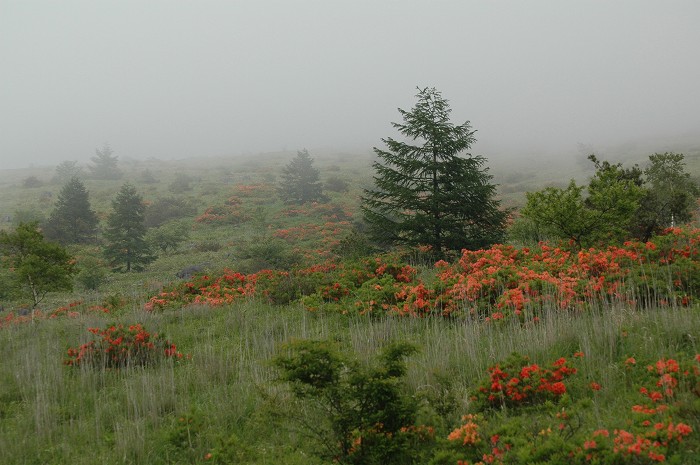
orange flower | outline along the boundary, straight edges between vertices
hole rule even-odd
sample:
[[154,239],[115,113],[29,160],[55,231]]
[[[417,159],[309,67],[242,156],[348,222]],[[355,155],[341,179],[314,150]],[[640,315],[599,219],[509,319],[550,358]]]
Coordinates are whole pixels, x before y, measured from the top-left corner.
[[553,384],[552,384],[550,388],[551,392],[555,394],[556,395],[563,395],[566,391],[566,386],[561,382],[557,382]]

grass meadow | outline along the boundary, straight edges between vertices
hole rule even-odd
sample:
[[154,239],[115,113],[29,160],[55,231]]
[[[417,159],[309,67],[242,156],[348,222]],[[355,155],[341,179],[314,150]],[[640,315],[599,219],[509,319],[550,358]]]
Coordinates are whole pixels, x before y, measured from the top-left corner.
[[[180,289],[185,281],[174,275],[189,265],[201,265],[203,273],[219,276],[226,268],[249,276],[267,268],[307,268],[333,259],[340,240],[360,225],[358,206],[362,188],[371,182],[370,157],[332,154],[317,157],[322,179],[335,178],[347,181],[347,190],[329,191],[329,204],[291,208],[275,197],[276,175],[293,154],[271,154],[268,158],[256,156],[195,162],[123,161],[124,180],[103,182],[85,179],[93,207],[103,220],[109,212],[111,199],[125,179],[135,183],[149,204],[166,197],[186,200],[196,213],[165,219],[188,224],[188,238],[175,249],[164,252],[142,273],[108,274],[96,291],[77,286],[72,293],[50,294],[35,313],[27,313],[24,297],[7,298],[0,314],[0,458],[1,464],[313,464],[334,463],[319,453],[319,437],[297,420],[307,414],[313,418],[313,403],[298,402],[273,361],[294,340],[326,340],[360,364],[373,364],[377,353],[397,340],[415,343],[419,352],[407,358],[400,389],[419,404],[415,424],[431,426],[431,438],[421,447],[429,458],[420,463],[465,465],[480,463],[700,463],[700,306],[697,301],[697,241],[679,271],[670,265],[654,267],[654,278],[647,282],[647,267],[614,290],[616,299],[582,293],[577,305],[562,306],[555,300],[533,298],[520,306],[500,299],[501,288],[479,309],[445,316],[353,311],[352,300],[378,299],[384,289],[418,289],[419,280],[438,294],[442,291],[433,262],[413,255],[404,260],[415,271],[410,280],[378,273],[334,302],[309,310],[314,291],[298,290],[304,297],[273,303],[260,292],[211,306],[183,299],[148,312],[147,303],[165,290]],[[88,328],[103,328],[138,324],[176,344],[181,357],[166,357],[143,366],[66,365],[67,351],[96,339]],[[565,381],[567,391],[533,403],[497,400],[484,407],[479,389],[513,352],[529,357],[529,362],[544,367],[563,357],[577,368]],[[18,217],[47,218],[60,185],[51,181],[51,168],[0,172],[0,212],[7,230]],[[515,169],[496,173],[506,204],[521,205],[525,192],[548,184],[549,177]],[[70,249],[77,256],[100,257],[97,246]],[[562,167],[555,179],[582,176],[574,167]],[[32,175],[43,183],[38,187],[22,187],[22,179]],[[210,207],[219,207],[220,217],[202,219]],[[146,169],[158,182],[139,184]],[[320,282],[334,274],[325,271],[313,276]],[[691,154],[689,166],[698,161],[700,154]],[[338,457],[336,463],[352,463],[351,458]],[[537,292],[557,289],[544,283]],[[469,428],[476,436],[459,436]],[[524,376],[511,383],[527,383]],[[324,426],[326,417],[313,420]]]

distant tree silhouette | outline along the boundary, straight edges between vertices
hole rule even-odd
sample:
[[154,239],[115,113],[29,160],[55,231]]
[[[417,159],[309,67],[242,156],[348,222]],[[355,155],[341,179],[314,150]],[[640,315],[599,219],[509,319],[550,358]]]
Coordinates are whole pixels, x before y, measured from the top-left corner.
[[109,180],[121,179],[122,173],[118,166],[118,157],[113,155],[113,151],[109,145],[105,144],[102,149],[96,149],[96,155],[91,158],[93,164],[90,168],[91,174],[94,179]]
[[302,204],[315,201],[323,202],[328,199],[323,193],[318,170],[313,165],[313,160],[306,149],[297,152],[297,156],[287,165],[283,169],[281,184],[278,189],[278,193],[280,197],[285,203],[292,204]]
[[75,177],[80,178],[84,176],[84,173],[81,167],[77,165],[77,161],[70,161],[66,160],[57,165],[53,179],[52,178],[53,182],[63,184]]
[[55,206],[44,226],[44,233],[48,239],[56,241],[62,244],[83,244],[95,241],[99,220],[95,212],[91,209],[88,192],[80,179],[73,176],[63,187],[59,195]]

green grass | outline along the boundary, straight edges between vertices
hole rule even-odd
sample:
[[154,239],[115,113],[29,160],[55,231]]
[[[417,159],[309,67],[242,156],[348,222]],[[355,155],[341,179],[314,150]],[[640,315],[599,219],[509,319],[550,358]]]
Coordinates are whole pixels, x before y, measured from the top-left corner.
[[[204,463],[205,454],[233,435],[247,447],[239,463],[313,463],[304,450],[304,442],[276,412],[283,411],[287,393],[275,380],[277,375],[270,362],[284,342],[297,338],[336,340],[342,349],[367,361],[392,340],[414,341],[422,350],[408,360],[407,388],[431,399],[449,399],[443,425],[451,428],[468,407],[468,394],[486,374],[486,368],[514,352],[528,355],[539,364],[580,351],[586,352],[576,390],[582,390],[593,379],[604,387],[596,397],[593,412],[600,426],[612,423],[621,412],[629,408],[629,385],[620,370],[620,361],[629,356],[650,361],[680,353],[699,353],[700,313],[697,308],[638,312],[612,308],[597,314],[551,314],[535,327],[523,327],[517,324],[486,325],[467,320],[384,318],[378,319],[309,313],[297,306],[275,307],[251,301],[224,308],[194,307],[158,314],[129,310],[115,319],[126,324],[140,322],[153,331],[165,334],[193,358],[179,362],[167,361],[157,367],[110,371],[62,365],[66,348],[88,340],[87,327],[102,325],[113,319],[100,317],[61,318],[7,327],[0,330],[0,350],[3,356],[0,372],[0,460],[3,464],[36,463]],[[194,419],[190,438],[183,444],[180,418]]]
[[[190,239],[177,250],[160,255],[144,273],[112,274],[99,290],[50,295],[41,306],[44,312],[81,299],[85,306],[112,304],[112,314],[83,314],[77,318],[60,317],[0,328],[0,464],[178,464],[207,463],[205,455],[215,450],[229,455],[228,463],[273,464],[321,464],[313,455],[308,437],[285,414],[291,402],[286,387],[276,382],[277,373],[270,362],[284,343],[294,339],[335,340],[342,350],[366,362],[391,341],[404,340],[416,343],[421,351],[409,359],[405,389],[426,401],[422,421],[435,423],[438,436],[444,440],[470,406],[470,395],[492,366],[516,351],[542,365],[580,350],[586,354],[571,387],[572,396],[591,396],[587,385],[594,380],[602,385],[583,417],[590,428],[614,425],[627,415],[637,392],[620,364],[630,355],[647,364],[661,358],[700,353],[700,308],[662,308],[639,311],[621,307],[595,307],[586,313],[549,312],[537,325],[522,326],[515,320],[490,324],[464,319],[368,317],[308,312],[299,305],[273,306],[252,300],[221,308],[189,307],[157,313],[142,311],[148,296],[176,280],[175,273],[188,265],[205,264],[214,271],[227,267],[236,270],[254,266],[253,260],[241,258],[246,247],[269,240],[275,230],[325,221],[318,216],[286,217],[279,198],[251,199],[243,203],[254,218],[236,227],[203,225],[193,221]],[[179,173],[192,174],[192,190],[181,193],[198,207],[197,215],[230,197],[238,184],[273,183],[282,166],[292,158],[293,152],[260,157],[169,162],[149,161],[123,163],[124,180],[106,182],[86,181],[93,207],[103,220],[109,212],[111,200],[123,181],[132,180],[148,200],[175,195],[168,189]],[[89,327],[100,327],[111,322],[127,324],[142,323],[148,330],[163,333],[192,358],[181,362],[165,361],[159,366],[118,371],[63,366],[66,350],[90,340]],[[48,190],[55,196],[62,186],[51,184],[52,169],[0,171],[0,218],[25,209],[48,217],[53,204],[40,198]],[[495,166],[491,171],[501,184],[505,205],[521,205],[526,190],[537,190],[554,179],[586,176],[580,167],[552,164],[544,172],[537,167]],[[357,215],[362,187],[371,183],[370,156],[314,155],[323,179],[335,175],[350,182],[349,193],[329,193],[333,203]],[[533,409],[522,412],[491,412],[492,423],[517,421],[533,430],[547,422],[544,412]],[[683,419],[695,429],[693,447],[700,448],[700,406],[695,403],[683,408]],[[37,188],[21,188],[21,180],[35,174],[45,185]],[[160,182],[139,186],[138,178],[147,168]],[[312,249],[319,245],[312,240],[288,243],[287,248]],[[7,311],[20,309],[25,301],[4,302]],[[697,153],[688,156],[688,167],[697,168],[700,157]],[[12,223],[2,222],[1,228],[12,228]],[[420,269],[427,277],[435,271]]]

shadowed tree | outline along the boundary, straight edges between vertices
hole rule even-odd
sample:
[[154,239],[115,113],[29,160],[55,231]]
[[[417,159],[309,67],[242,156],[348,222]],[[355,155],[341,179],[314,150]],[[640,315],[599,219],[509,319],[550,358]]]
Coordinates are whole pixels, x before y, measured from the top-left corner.
[[302,204],[315,201],[322,202],[328,200],[322,191],[322,186],[319,176],[319,171],[313,165],[313,160],[306,149],[297,152],[297,156],[287,165],[283,168],[281,184],[278,189],[278,194],[285,203],[292,204]]
[[144,223],[144,215],[146,207],[141,196],[137,192],[134,186],[126,183],[122,187],[112,203],[113,210],[107,220],[107,228],[104,234],[107,244],[104,250],[104,254],[114,271],[140,271],[154,259],[149,245],[145,237],[147,229]]
[[439,254],[449,250],[478,249],[503,240],[507,213],[499,209],[500,204],[495,198],[496,188],[481,156],[472,156],[466,152],[475,140],[469,121],[457,126],[450,122],[448,101],[434,88],[419,89],[417,103],[411,111],[399,110],[404,122],[392,124],[406,140],[382,139],[387,149],[373,149],[380,160],[374,163],[375,189],[365,191],[362,209],[371,234],[378,241],[386,244],[429,245]]
[[64,186],[59,194],[56,204],[44,227],[44,232],[47,238],[63,244],[83,244],[93,242],[96,238],[97,228],[99,221],[95,212],[91,209],[88,192],[81,180],[74,176]]

